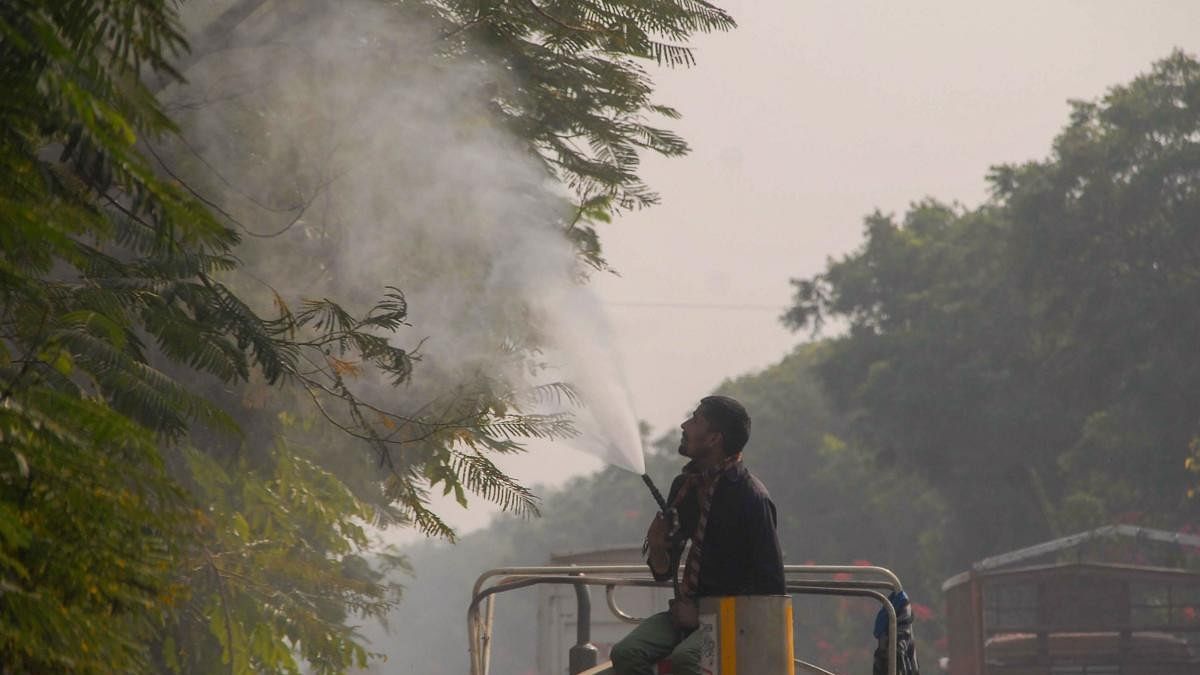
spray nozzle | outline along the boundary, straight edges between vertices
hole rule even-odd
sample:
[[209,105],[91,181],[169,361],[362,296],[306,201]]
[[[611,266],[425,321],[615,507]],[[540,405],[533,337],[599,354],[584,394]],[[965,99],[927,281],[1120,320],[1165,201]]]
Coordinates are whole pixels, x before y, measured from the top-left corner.
[[642,474],[642,478],[662,512],[666,514],[669,509],[665,499],[648,474]]

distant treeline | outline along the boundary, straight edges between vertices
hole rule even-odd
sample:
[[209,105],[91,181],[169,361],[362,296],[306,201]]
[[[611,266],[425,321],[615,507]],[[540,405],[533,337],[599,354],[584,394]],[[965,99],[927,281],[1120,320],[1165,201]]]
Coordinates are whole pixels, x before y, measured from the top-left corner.
[[785,318],[794,328],[817,327],[829,316],[848,324],[847,332],[831,340],[815,368],[832,405],[848,423],[844,439],[859,452],[900,475],[921,475],[946,504],[948,520],[940,548],[952,568],[998,551],[1114,521],[1176,529],[1196,523],[1200,502],[1191,498],[1200,421],[1200,119],[1200,62],[1178,51],[1126,85],[1116,86],[1096,102],[1073,102],[1071,118],[1044,161],[994,167],[988,177],[993,197],[979,208],[967,209],[927,200],[913,205],[903,218],[877,213],[867,218],[864,244],[813,278],[795,281],[795,304]]

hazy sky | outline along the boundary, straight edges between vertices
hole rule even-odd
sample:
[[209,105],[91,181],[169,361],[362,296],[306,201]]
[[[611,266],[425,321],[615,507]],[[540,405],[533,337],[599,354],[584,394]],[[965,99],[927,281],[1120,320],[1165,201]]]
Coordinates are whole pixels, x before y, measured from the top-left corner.
[[[1068,120],[1068,99],[1090,99],[1146,70],[1175,47],[1200,54],[1200,0],[1008,0],[1002,3],[957,0],[719,1],[740,23],[737,30],[700,39],[695,68],[657,74],[658,101],[680,108],[685,118],[672,126],[693,145],[693,154],[681,159],[646,158],[642,176],[663,195],[661,206],[625,215],[601,232],[607,256],[621,277],[599,276],[593,284],[610,311],[638,415],[660,433],[681,421],[686,410],[723,380],[767,367],[808,336],[788,333],[777,320],[790,298],[789,279],[819,273],[830,256],[841,256],[860,244],[862,217],[875,209],[901,214],[911,201],[930,196],[974,206],[986,198],[985,175],[990,165],[1046,157],[1052,139]],[[595,460],[560,446],[540,447],[508,466],[528,483],[553,483],[600,466]],[[465,529],[483,523],[482,515],[446,512]]]

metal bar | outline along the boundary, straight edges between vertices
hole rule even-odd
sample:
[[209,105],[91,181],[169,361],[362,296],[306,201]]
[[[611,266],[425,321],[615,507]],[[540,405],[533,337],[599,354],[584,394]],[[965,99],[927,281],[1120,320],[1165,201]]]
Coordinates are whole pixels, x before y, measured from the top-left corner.
[[[623,622],[634,624],[640,623],[646,617],[638,618],[626,613],[618,604],[615,595],[616,584],[606,584],[606,603],[611,613]],[[836,588],[878,588],[891,589],[891,582],[879,581],[853,581],[832,580],[820,582],[821,585]],[[619,585],[641,586],[650,584],[631,583]],[[655,582],[655,585],[661,585],[665,587],[665,582]]]
[[784,565],[785,576],[789,573],[802,574],[830,574],[845,573],[853,575],[873,575],[882,577],[890,582],[892,590],[902,590],[902,585],[898,577],[890,569],[875,566],[839,565]]
[[485,675],[487,671],[482,657],[480,644],[478,620],[476,608],[473,603],[469,606],[467,615],[468,649],[471,675]]
[[792,579],[785,582],[789,584],[796,584],[819,585],[830,588],[870,589],[891,591],[896,590],[890,581],[862,580],[833,580],[811,579]]
[[787,590],[791,593],[811,594],[820,595],[852,595],[873,597],[880,601],[887,613],[889,630],[887,655],[888,667],[887,675],[896,675],[897,619],[895,609],[892,605],[890,599],[880,591],[865,589],[834,589],[815,586],[794,586],[788,585]]
[[[503,575],[546,574],[589,574],[593,573],[624,574],[647,574],[648,568],[642,564],[627,565],[563,566],[534,566],[498,568],[487,571],[479,576],[473,588],[473,595],[478,593],[483,584],[490,578]],[[784,574],[812,574],[816,575],[829,574],[873,575],[883,577],[892,583],[893,590],[902,590],[902,584],[896,575],[888,569],[875,566],[833,565],[784,565]]]
[[606,586],[606,601],[610,612],[623,622],[636,624],[640,623],[646,618],[638,618],[628,614],[621,609],[616,603],[615,594],[616,584],[610,584]]
[[644,565],[604,565],[600,566],[531,566],[496,568],[482,573],[477,579],[473,587],[472,596],[477,595],[486,581],[492,577],[504,575],[521,575],[536,574],[540,575],[553,574],[628,573],[636,573],[647,574],[648,568]]
[[[576,573],[564,574],[555,574],[524,573],[520,574],[508,574],[495,585],[502,585],[511,581],[534,578],[549,579],[560,579],[567,583],[586,582],[586,585],[605,585],[609,583],[624,586],[659,587],[667,588],[672,585],[670,580],[659,581],[647,576],[597,576]],[[832,588],[865,588],[891,591],[895,587],[890,581],[874,580],[846,580],[799,578],[788,580],[784,583],[806,585],[820,585]]]
[[483,636],[484,642],[482,646],[482,670],[485,675],[490,669],[490,663],[491,647],[493,635],[493,623],[495,611],[495,606],[498,596],[492,595],[487,600],[487,606],[484,616],[484,625]]
[[574,675],[595,666],[597,661],[597,649],[590,641],[591,615],[591,601],[587,583],[574,583],[573,587],[576,595],[576,643],[569,651],[570,660],[569,675]]
[[794,664],[818,675],[835,675],[835,674],[818,666],[799,659],[794,659]]
[[[479,605],[481,601],[498,593],[543,583],[544,580],[536,578],[528,578],[497,585],[476,594],[468,608],[468,628],[469,648],[472,675],[486,675],[487,671],[481,651],[479,629]],[[564,581],[559,577],[552,577],[557,581]]]
[[576,644],[580,645],[590,642],[590,630],[591,606],[590,595],[588,591],[587,584],[581,583],[573,584],[576,596],[577,605],[576,624],[577,631]]

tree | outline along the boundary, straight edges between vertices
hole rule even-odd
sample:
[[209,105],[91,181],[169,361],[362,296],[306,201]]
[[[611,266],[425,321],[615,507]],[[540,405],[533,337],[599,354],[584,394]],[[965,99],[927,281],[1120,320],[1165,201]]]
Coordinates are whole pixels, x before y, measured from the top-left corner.
[[1,77],[6,94],[0,144],[0,368],[0,436],[4,437],[2,522],[0,660],[15,671],[125,672],[145,665],[142,646],[181,589],[172,582],[172,562],[184,543],[174,535],[186,514],[179,488],[167,475],[155,436],[170,437],[192,422],[225,423],[229,418],[146,364],[143,340],[146,336],[185,350],[198,367],[230,375],[246,370],[246,360],[224,335],[205,330],[185,337],[163,330],[161,320],[169,310],[153,290],[191,286],[193,307],[217,305],[220,289],[186,282],[230,264],[226,253],[237,239],[180,190],[156,178],[134,146],[138,134],[164,134],[171,125],[134,77],[140,67],[166,69],[166,59],[184,43],[163,3],[143,2],[89,8],[78,3],[8,3],[0,13]]
[[994,200],[972,211],[928,201],[914,205],[901,223],[879,213],[867,219],[865,244],[811,279],[795,281],[796,301],[784,321],[795,328],[818,327],[826,316],[845,317],[849,331],[834,340],[819,373],[838,407],[854,416],[854,436],[879,458],[900,463],[927,477],[949,501],[958,526],[950,546],[956,563],[1115,519],[1131,518],[1176,527],[1189,516],[1182,465],[1196,430],[1196,364],[1187,347],[1198,336],[1187,299],[1195,293],[1197,190],[1200,71],[1194,58],[1176,52],[1128,85],[1115,87],[1099,102],[1074,104],[1074,113],[1047,160],[996,168],[991,175]]
[[645,116],[651,113],[677,119],[677,110],[651,102],[652,84],[642,63],[651,59],[660,65],[689,66],[696,61],[685,41],[695,33],[730,30],[736,24],[726,12],[703,0],[660,2],[606,0],[497,3],[470,0],[435,3],[446,25],[449,50],[495,55],[499,63],[519,75],[496,90],[494,98],[508,125],[537,149],[551,172],[576,191],[585,205],[599,197],[626,208],[654,204],[658,198],[636,175],[640,153],[649,150],[672,157],[686,153],[688,145],[672,132],[652,125]]
[[[303,300],[268,295],[268,312],[237,274],[242,236],[220,204],[172,174],[173,163],[156,151],[180,139],[173,115],[156,96],[193,63],[175,6],[161,0],[10,2],[0,11],[0,81],[7,95],[0,119],[0,359],[0,661],[15,672],[298,671],[297,657],[324,672],[339,672],[369,656],[344,621],[349,613],[380,614],[394,601],[396,589],[365,563],[363,522],[409,522],[431,534],[453,535],[427,507],[427,490],[436,485],[465,499],[469,490],[520,512],[537,509],[531,493],[497,470],[488,454],[517,451],[522,437],[570,433],[566,418],[522,413],[523,392],[511,382],[482,378],[431,408],[374,406],[352,380],[369,369],[393,386],[410,381],[416,349],[395,344],[409,309],[400,289],[355,289],[352,310],[327,298]],[[450,22],[476,9],[438,49],[468,51],[465,32],[479,26],[531,53],[513,81],[537,83],[511,94],[497,114],[553,149],[573,136],[593,139],[596,158],[560,147],[558,177],[581,177],[578,215],[563,227],[585,261],[602,266],[593,221],[606,218],[611,204],[651,203],[633,171],[640,149],[681,154],[683,142],[642,122],[650,83],[632,59],[657,53],[668,62],[687,52],[647,40],[656,30],[677,38],[733,23],[708,4],[597,6],[606,13],[586,30],[558,23],[555,6],[405,4],[392,7],[400,20],[433,13]],[[285,384],[309,395],[327,423],[357,442],[355,466],[379,461],[384,474],[348,483],[324,464],[329,455],[289,438],[297,425],[312,432],[312,417],[277,405],[268,424],[249,424],[259,406],[245,396]],[[548,113],[570,66],[578,69],[599,100]],[[237,2],[203,37],[219,47],[222,31],[254,14],[264,2]],[[619,33],[629,46],[582,57]]]
[[1200,324],[1189,307],[1199,289],[1196,274],[1200,267],[1200,180],[1200,62],[1178,51],[1129,84],[1113,87],[1100,103],[1075,103],[1070,124],[1055,141],[1053,161],[997,169],[993,178],[998,196],[1012,212],[1014,269],[1027,280],[1023,288],[1035,327],[1036,353],[1047,388],[1070,392],[1070,442],[1059,460],[1068,477],[1067,498],[1102,501],[1110,515],[1144,511],[1168,525],[1178,525],[1186,507],[1181,465],[1188,454],[1188,442],[1198,432],[1196,385],[1200,380],[1200,366],[1191,347],[1200,336]]
[[[1040,434],[1039,422],[1057,420],[1053,398],[1042,399],[1031,380],[1037,369],[1020,353],[1027,324],[1019,319],[1019,303],[1005,274],[1003,257],[995,253],[997,220],[987,208],[968,214],[932,201],[914,205],[902,224],[878,213],[867,219],[867,241],[859,252],[832,264],[819,279],[798,283],[798,304],[787,317],[795,326],[826,313],[851,316],[849,334],[830,341],[826,357],[816,368],[834,404],[851,420],[847,437],[886,465],[908,467],[937,487],[956,508],[959,536],[967,537],[983,521],[989,538],[1004,533],[993,547],[1048,533],[1040,488],[1046,472],[1054,473],[1054,458],[1028,437]],[[953,540],[950,560],[962,566],[989,544],[975,539]]]

